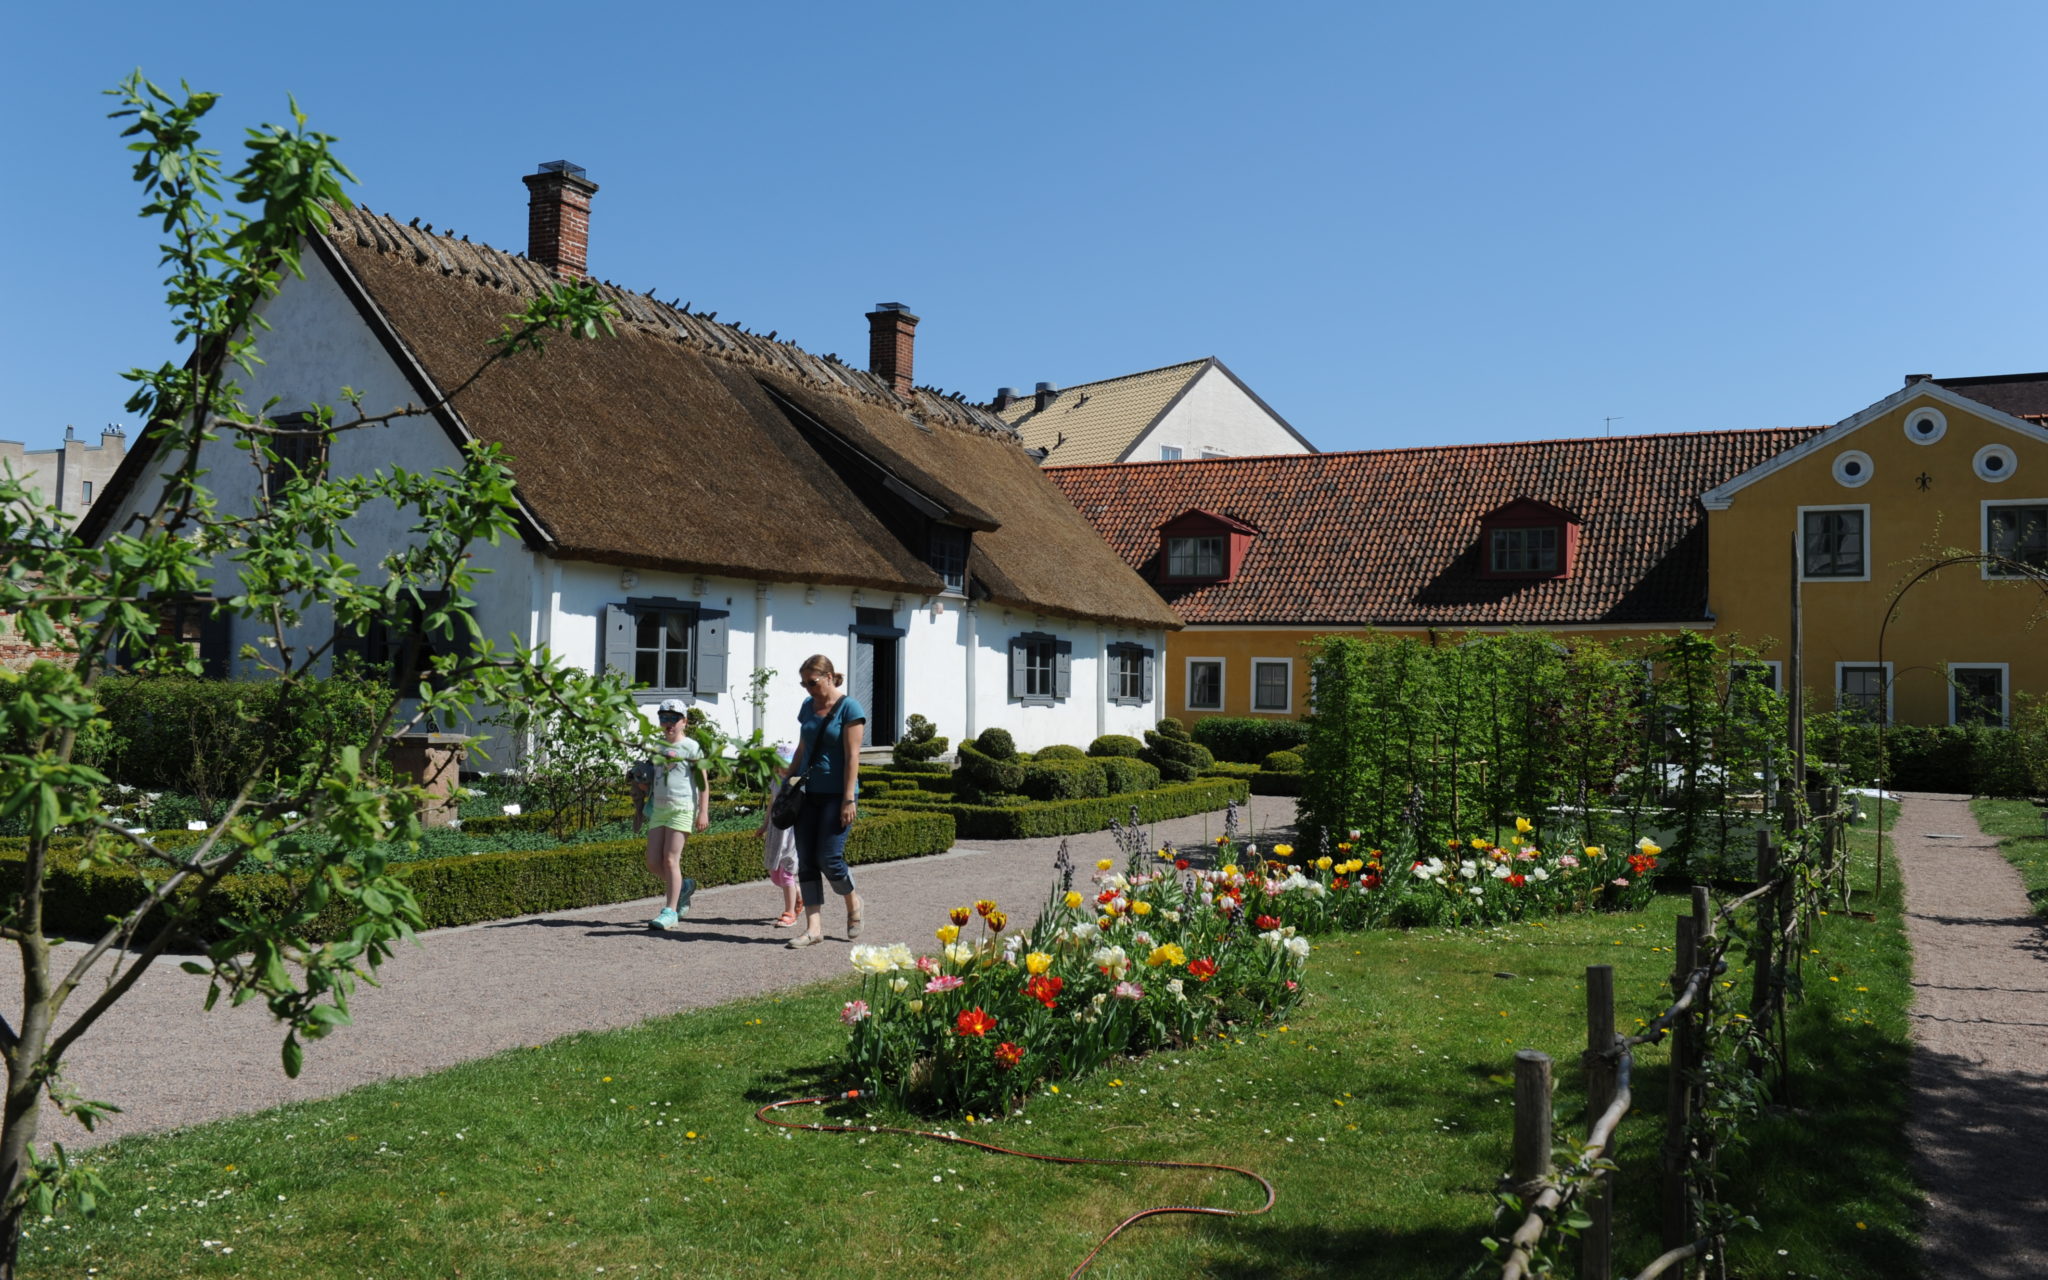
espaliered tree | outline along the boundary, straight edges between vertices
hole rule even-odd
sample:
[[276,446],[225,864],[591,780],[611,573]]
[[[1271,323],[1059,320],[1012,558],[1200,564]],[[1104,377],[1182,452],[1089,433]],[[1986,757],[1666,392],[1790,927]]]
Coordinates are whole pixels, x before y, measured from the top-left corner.
[[[253,763],[212,828],[172,845],[124,831],[100,810],[106,777],[76,756],[99,711],[94,686],[114,656],[138,673],[198,673],[192,654],[160,620],[162,598],[202,599],[262,637],[241,654],[282,689],[270,704],[281,725],[303,708],[332,641],[307,642],[299,623],[316,606],[331,610],[337,631],[362,636],[379,627],[436,641],[409,647],[394,676],[422,716],[458,721],[480,708],[543,704],[627,736],[644,732],[621,685],[555,666],[544,651],[494,647],[471,622],[469,549],[513,533],[513,479],[493,447],[471,446],[458,466],[423,475],[395,469],[332,478],[294,471],[272,496],[258,483],[248,509],[229,509],[207,489],[208,467],[244,464],[273,477],[290,448],[362,428],[425,426],[434,405],[371,407],[346,388],[305,418],[273,419],[270,404],[249,404],[237,379],[255,368],[261,304],[300,271],[305,238],[319,234],[350,176],[293,103],[288,124],[248,131],[242,167],[231,175],[200,135],[215,94],[162,90],[137,74],[116,89],[147,217],[160,225],[174,331],[189,360],[128,373],[157,472],[132,518],[86,544],[15,477],[0,474],[0,615],[30,643],[62,652],[11,683],[0,734],[0,815],[24,818],[29,836],[0,899],[0,936],[19,948],[24,990],[0,1029],[7,1078],[0,1146],[0,1278],[14,1276],[23,1221],[104,1193],[90,1170],[34,1144],[45,1104],[89,1126],[114,1106],[81,1098],[63,1080],[64,1057],[167,951],[213,940],[186,969],[211,980],[206,1002],[263,1000],[281,1023],[283,1070],[298,1073],[304,1045],[349,1023],[349,996],[422,921],[414,897],[376,849],[419,832],[419,793],[388,781],[380,757],[400,725],[392,709],[358,735],[293,753],[276,745]],[[513,314],[475,372],[561,337],[596,338],[610,330],[609,304],[581,282],[556,285]],[[44,928],[53,871],[61,862],[128,879],[131,902],[61,965]],[[283,854],[299,855],[286,898],[226,913],[211,892],[237,871],[271,871]],[[376,507],[411,522],[401,544],[351,560],[348,520]]]

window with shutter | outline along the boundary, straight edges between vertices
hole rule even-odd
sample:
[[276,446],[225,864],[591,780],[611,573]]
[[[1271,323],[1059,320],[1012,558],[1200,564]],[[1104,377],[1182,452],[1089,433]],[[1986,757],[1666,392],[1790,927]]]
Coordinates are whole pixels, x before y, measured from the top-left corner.
[[1011,641],[1011,697],[1027,705],[1051,705],[1066,697],[1070,679],[1071,646],[1049,634],[1032,632],[1019,635]]
[[605,671],[624,673],[633,685],[652,691],[710,694],[726,692],[728,675],[727,628],[729,613],[670,598],[637,598],[605,607],[603,622]]
[[1108,646],[1108,688],[1110,701],[1115,705],[1140,706],[1150,701],[1153,657],[1150,649],[1132,643],[1118,642]]

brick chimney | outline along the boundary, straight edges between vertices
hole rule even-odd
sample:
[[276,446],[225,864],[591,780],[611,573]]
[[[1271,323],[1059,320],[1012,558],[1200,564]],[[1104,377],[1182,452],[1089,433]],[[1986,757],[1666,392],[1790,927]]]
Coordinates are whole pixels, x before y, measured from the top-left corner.
[[587,179],[585,169],[563,160],[540,164],[538,171],[523,178],[530,191],[528,258],[546,267],[565,279],[580,279],[586,274],[589,237],[590,198],[599,188]]
[[901,302],[884,302],[866,316],[870,323],[870,372],[889,381],[897,393],[907,399],[913,394],[913,370],[914,330],[920,319]]

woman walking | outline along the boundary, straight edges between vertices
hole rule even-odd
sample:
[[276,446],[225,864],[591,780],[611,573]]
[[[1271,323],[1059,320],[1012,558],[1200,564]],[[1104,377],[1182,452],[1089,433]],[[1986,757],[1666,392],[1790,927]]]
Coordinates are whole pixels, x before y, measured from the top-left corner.
[[805,931],[786,944],[793,949],[823,942],[822,908],[824,880],[846,901],[848,939],[857,939],[861,932],[863,907],[843,852],[847,835],[856,815],[859,756],[866,718],[865,708],[843,691],[843,677],[825,655],[813,655],[800,666],[800,682],[810,696],[799,709],[800,741],[786,776],[802,778],[806,793],[794,829],[798,861],[797,879],[805,918]]

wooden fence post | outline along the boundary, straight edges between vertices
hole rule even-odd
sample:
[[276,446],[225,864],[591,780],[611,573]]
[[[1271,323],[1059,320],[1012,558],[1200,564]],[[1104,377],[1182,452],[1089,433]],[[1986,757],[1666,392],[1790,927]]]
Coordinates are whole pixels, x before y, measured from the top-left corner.
[[[1680,1015],[1672,1026],[1666,1130],[1661,1156],[1662,1241],[1667,1250],[1693,1240],[1691,1199],[1688,1188],[1687,1167],[1690,1147],[1689,1128],[1692,1112],[1694,1059],[1698,1039],[1692,1016]],[[1676,920],[1676,965],[1672,980],[1674,996],[1681,992],[1697,963],[1697,918],[1685,915]]]
[[[1752,904],[1756,913],[1751,1002],[1748,1016],[1755,1028],[1769,1038],[1771,998],[1774,982],[1775,933],[1771,895],[1765,895]],[[1776,877],[1778,869],[1777,852],[1767,832],[1759,831],[1757,854],[1757,879],[1759,886],[1767,884]],[[1752,1049],[1748,1065],[1752,1074],[1761,1075],[1765,1065],[1762,1055]]]
[[[1587,1011],[1587,1046],[1584,1068],[1586,1082],[1589,1132],[1614,1102],[1618,1087],[1618,1066],[1614,1003],[1614,971],[1611,965],[1594,965],[1586,969]],[[1600,1173],[1586,1194],[1585,1205],[1590,1224],[1581,1237],[1581,1280],[1612,1280],[1612,1224],[1613,1190],[1610,1174]],[[1607,1158],[1613,1159],[1612,1140]]]
[[1552,1058],[1536,1050],[1521,1050],[1516,1053],[1514,1069],[1514,1121],[1511,1177],[1513,1193],[1521,1197],[1525,1213],[1552,1174]]

